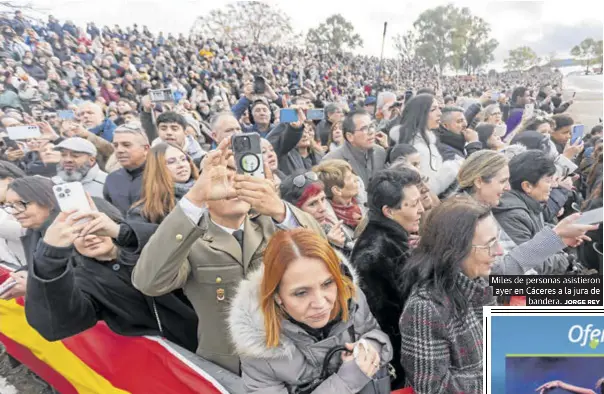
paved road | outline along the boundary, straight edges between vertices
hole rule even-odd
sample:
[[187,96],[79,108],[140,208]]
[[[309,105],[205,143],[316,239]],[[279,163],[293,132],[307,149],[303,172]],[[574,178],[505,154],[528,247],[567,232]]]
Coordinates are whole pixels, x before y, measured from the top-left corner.
[[572,76],[565,78],[563,95],[564,101],[572,98],[573,93],[576,92],[576,94],[573,105],[569,108],[568,113],[572,115],[576,123],[583,123],[586,127],[586,132],[599,122],[599,119],[604,118],[603,101],[604,95],[603,90],[603,75],[583,75],[581,76]]

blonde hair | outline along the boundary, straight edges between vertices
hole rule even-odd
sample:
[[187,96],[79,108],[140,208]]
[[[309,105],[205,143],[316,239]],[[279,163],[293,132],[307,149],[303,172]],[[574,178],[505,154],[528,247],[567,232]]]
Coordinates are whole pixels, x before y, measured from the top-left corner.
[[352,168],[348,162],[340,159],[329,160],[323,161],[312,169],[317,175],[324,185],[325,193],[328,198],[332,200],[333,196],[332,187],[337,186],[335,187],[343,188],[345,184],[345,178],[348,172],[353,173]]
[[471,191],[473,188],[476,180],[481,179],[486,182],[488,182],[503,168],[508,165],[508,161],[503,154],[489,150],[481,150],[470,155],[463,163],[458,173],[458,183],[461,190],[466,191]]

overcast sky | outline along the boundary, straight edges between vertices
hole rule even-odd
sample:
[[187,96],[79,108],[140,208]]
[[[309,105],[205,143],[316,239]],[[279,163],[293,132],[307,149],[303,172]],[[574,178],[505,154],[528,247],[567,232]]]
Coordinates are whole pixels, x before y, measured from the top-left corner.
[[[587,37],[602,39],[603,33],[602,6],[593,1],[566,0],[562,1],[453,1],[456,6],[468,6],[474,15],[482,17],[492,26],[492,36],[501,43],[495,53],[495,64],[502,64],[509,50],[524,45],[532,47],[540,55],[544,56],[553,51],[557,51],[559,57],[566,57],[571,48]],[[315,26],[332,14],[339,13],[351,22],[364,41],[364,47],[357,52],[376,56],[380,54],[383,23],[388,21],[388,28],[385,47],[385,56],[394,56],[395,52],[392,45],[392,37],[409,29],[422,11],[449,2],[432,0],[387,2],[383,1],[321,1],[307,0],[303,2],[287,1],[267,1],[290,15],[295,31],[303,32]],[[152,30],[177,33],[189,31],[197,16],[204,15],[212,7],[219,7],[229,1],[177,0],[31,0],[34,5],[42,8],[62,20],[71,19],[78,25],[83,25],[89,20],[101,25],[110,24],[130,25],[134,23],[145,24]]]

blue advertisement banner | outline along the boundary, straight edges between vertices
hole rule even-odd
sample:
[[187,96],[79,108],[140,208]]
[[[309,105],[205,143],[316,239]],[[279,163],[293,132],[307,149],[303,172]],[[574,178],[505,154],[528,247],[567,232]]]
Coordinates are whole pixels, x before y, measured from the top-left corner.
[[543,391],[549,394],[575,392],[568,389],[572,386],[595,390],[600,394],[600,387],[596,388],[596,384],[604,375],[604,316],[542,316],[538,315],[518,316],[492,315],[491,320],[490,364],[491,382],[491,392],[496,394],[530,392],[540,392],[539,388],[548,382],[554,382]]

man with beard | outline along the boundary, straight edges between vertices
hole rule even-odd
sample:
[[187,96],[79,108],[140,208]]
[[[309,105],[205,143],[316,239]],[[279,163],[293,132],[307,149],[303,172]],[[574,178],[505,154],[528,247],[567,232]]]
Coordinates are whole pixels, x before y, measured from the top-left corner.
[[59,184],[71,182],[81,182],[86,192],[92,196],[103,198],[103,189],[107,175],[108,174],[102,171],[96,161],[97,150],[91,142],[85,139],[78,137],[73,137],[64,140],[54,148],[61,152],[61,158],[57,168],[57,175],[51,179],[55,184]]

